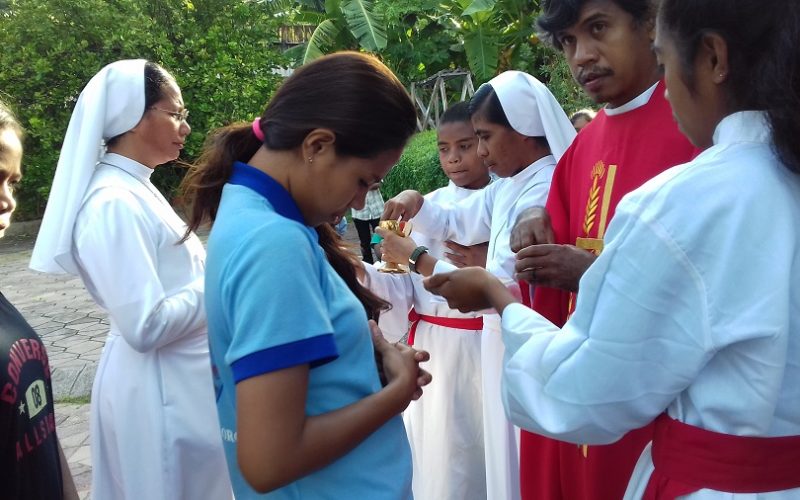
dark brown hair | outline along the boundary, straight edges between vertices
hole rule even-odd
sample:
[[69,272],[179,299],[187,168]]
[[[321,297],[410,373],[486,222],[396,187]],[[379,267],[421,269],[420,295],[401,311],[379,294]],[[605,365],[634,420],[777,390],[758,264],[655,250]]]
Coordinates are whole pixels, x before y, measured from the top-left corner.
[[[416,111],[404,87],[389,69],[373,57],[353,52],[343,52],[323,57],[299,69],[285,81],[268,104],[259,121],[259,125],[265,137],[263,144],[254,134],[249,123],[240,122],[218,129],[210,134],[200,157],[183,180],[181,188],[188,203],[188,227],[184,239],[203,224],[215,221],[223,188],[230,176],[235,161],[248,162],[262,145],[271,150],[291,150],[300,147],[308,134],[316,128],[327,128],[335,133],[335,148],[338,155],[371,158],[383,152],[402,148],[416,129]],[[355,269],[362,264],[346,247],[333,229],[325,223],[316,228],[320,243],[331,265],[362,304],[369,318],[376,319],[380,311],[389,308],[388,304],[358,282]]]
[[381,311],[390,309],[390,304],[362,285],[357,278],[356,269],[363,265],[359,258],[347,245],[329,224],[323,224],[315,228],[319,236],[319,243],[326,255],[328,261],[337,273],[345,282],[353,294],[358,298],[365,310],[368,318],[377,321]]
[[[353,52],[341,52],[320,58],[300,68],[282,84],[267,106],[258,123],[266,138],[262,144],[271,150],[290,150],[300,147],[306,136],[314,129],[327,128],[335,133],[335,147],[337,154],[365,158],[374,157],[383,152],[402,148],[416,129],[416,112],[404,87],[389,69],[373,57]],[[230,175],[234,161],[248,162],[262,145],[252,131],[249,123],[241,122],[218,129],[210,134],[200,157],[183,180],[182,189],[190,206],[189,211],[188,231],[193,231],[205,223],[215,221],[222,190]]]

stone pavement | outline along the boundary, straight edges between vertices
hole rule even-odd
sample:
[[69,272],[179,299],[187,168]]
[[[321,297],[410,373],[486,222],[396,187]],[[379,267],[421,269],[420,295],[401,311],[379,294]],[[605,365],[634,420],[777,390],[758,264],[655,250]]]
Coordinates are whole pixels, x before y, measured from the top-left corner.
[[[89,405],[84,402],[90,394],[94,376],[109,327],[108,316],[95,305],[79,278],[68,275],[50,275],[31,271],[28,266],[39,222],[13,222],[0,242],[0,290],[22,314],[40,336],[46,347],[50,361],[56,410],[57,431],[82,500],[89,498],[91,470],[89,442]],[[351,222],[344,238],[358,249],[358,239],[354,226]],[[81,398],[79,403],[73,404],[74,398]]]
[[91,479],[91,454],[89,442],[89,404],[56,403],[55,411],[57,432],[61,443],[64,454],[69,464],[78,493],[81,500],[86,500],[90,498]]

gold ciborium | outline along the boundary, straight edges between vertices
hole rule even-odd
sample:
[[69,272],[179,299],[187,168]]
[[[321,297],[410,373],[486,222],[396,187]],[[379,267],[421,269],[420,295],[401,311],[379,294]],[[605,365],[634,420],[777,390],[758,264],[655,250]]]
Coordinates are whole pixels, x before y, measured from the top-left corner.
[[[397,220],[381,220],[379,223],[379,227],[383,229],[394,233],[401,237],[406,237],[410,235],[412,228],[412,224],[409,222]],[[384,261],[383,265],[377,270],[380,272],[398,274],[408,273],[407,265]]]

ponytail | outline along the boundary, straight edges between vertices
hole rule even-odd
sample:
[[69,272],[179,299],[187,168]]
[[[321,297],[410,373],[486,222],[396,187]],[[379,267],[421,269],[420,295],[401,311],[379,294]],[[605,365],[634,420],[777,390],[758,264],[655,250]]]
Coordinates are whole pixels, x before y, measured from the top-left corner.
[[215,130],[206,140],[202,154],[198,160],[190,169],[181,184],[181,191],[186,199],[189,200],[187,229],[181,241],[185,241],[190,234],[206,223],[214,223],[219,205],[223,187],[231,176],[234,161],[248,162],[263,143],[255,137],[250,124],[237,123]]

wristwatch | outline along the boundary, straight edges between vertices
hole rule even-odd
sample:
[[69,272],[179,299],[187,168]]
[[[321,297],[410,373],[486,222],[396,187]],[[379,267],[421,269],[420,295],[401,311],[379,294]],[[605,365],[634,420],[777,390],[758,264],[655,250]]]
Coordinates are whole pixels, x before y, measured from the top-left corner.
[[416,266],[418,260],[421,255],[430,252],[428,248],[424,246],[419,246],[415,248],[408,260],[409,265],[409,269],[411,272],[418,273]]

